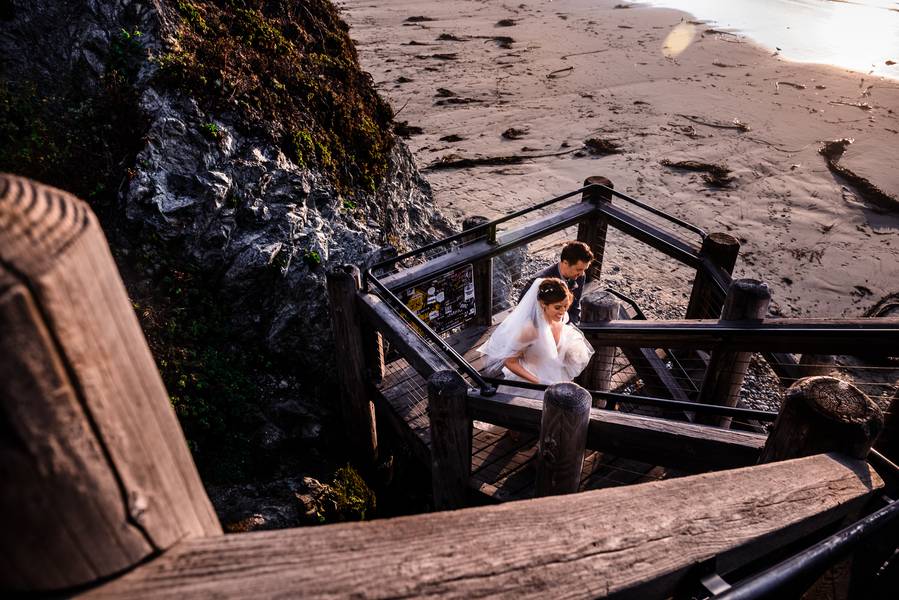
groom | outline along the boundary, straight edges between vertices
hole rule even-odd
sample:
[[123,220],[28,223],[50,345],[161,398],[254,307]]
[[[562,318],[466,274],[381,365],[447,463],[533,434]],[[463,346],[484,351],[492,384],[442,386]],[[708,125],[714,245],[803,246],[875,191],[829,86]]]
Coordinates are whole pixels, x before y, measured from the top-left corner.
[[594,256],[588,245],[579,241],[572,241],[565,244],[562,250],[559,262],[550,266],[539,273],[524,286],[519,297],[519,303],[536,278],[556,277],[565,280],[573,296],[573,300],[568,312],[572,324],[578,324],[580,319],[580,302],[586,278],[585,273]]

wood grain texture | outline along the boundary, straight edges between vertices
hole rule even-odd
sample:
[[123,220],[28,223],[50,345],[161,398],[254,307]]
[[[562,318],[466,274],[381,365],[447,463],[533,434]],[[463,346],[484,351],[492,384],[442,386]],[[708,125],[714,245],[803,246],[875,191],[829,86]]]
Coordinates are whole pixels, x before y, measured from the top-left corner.
[[378,456],[378,441],[374,406],[370,397],[370,383],[366,378],[369,372],[366,362],[366,345],[357,299],[361,277],[360,269],[353,265],[343,265],[329,271],[326,276],[329,309],[337,359],[336,366],[340,391],[340,412],[350,440],[351,452],[363,463],[374,464]]
[[663,598],[670,594],[690,569],[715,556],[722,573],[834,522],[883,484],[865,463],[824,455],[797,460],[653,483],[374,522],[245,534],[187,541],[155,561],[85,595],[89,598],[280,597],[301,596],[311,598],[483,597],[570,598]]
[[467,384],[455,371],[441,371],[432,375],[428,380],[428,415],[430,420],[432,489],[435,507],[439,510],[460,508],[466,505],[467,493],[472,464],[472,429],[471,422],[467,415]]
[[878,405],[857,388],[849,383],[830,377],[818,377],[801,378],[787,390],[779,413],[760,458],[760,463],[789,459],[824,452],[840,452],[858,459],[865,458],[882,429],[884,421],[883,415]]
[[[28,589],[60,589],[114,573],[187,537],[221,533],[221,528],[197,474],[173,410],[96,219],[84,203],[67,194],[17,177],[1,176],[6,194],[0,197],[0,266],[17,281],[3,296],[0,320],[4,349],[0,363],[0,395],[5,431],[2,464],[16,464],[15,477],[5,478],[2,486],[4,531],[3,544],[16,546],[16,562],[29,568],[10,576]],[[54,560],[49,540],[59,542],[58,550],[70,553],[71,560]],[[21,545],[10,531],[27,531],[34,546]],[[35,509],[50,502],[54,511]]]
[[580,485],[591,402],[591,394],[574,383],[560,383],[549,386],[544,395],[537,459],[535,489],[536,495],[541,496],[572,493],[578,491]]
[[685,319],[717,318],[720,314],[724,297],[720,293],[714,272],[706,266],[711,265],[729,275],[733,273],[740,248],[740,242],[734,237],[725,233],[710,233],[703,241],[699,253],[702,260],[693,283],[685,315]]

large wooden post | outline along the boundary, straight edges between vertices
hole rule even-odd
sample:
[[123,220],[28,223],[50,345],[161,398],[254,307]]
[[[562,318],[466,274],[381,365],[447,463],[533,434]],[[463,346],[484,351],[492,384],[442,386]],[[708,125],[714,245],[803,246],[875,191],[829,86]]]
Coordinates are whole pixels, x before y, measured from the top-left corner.
[[169,399],[96,218],[85,203],[64,192],[8,175],[0,175],[0,473],[0,589],[20,592],[58,590],[89,584],[130,568],[186,538],[221,534],[221,527],[204,490]]
[[543,496],[578,492],[579,488],[591,405],[591,396],[588,391],[573,383],[558,383],[550,386],[545,390],[538,453],[535,488],[537,496]]
[[[759,459],[760,464],[831,452],[839,453],[855,459],[865,459],[883,426],[883,415],[878,406],[855,386],[831,377],[818,376],[799,379],[786,391],[783,403]],[[836,564],[821,575],[805,597],[842,599],[855,596],[849,596],[850,574],[854,569],[857,574],[865,573],[866,578],[871,573],[858,565],[853,568],[848,560]]]
[[[723,299],[714,280],[710,278],[705,268],[698,268],[696,274],[686,312],[686,319],[716,318],[720,314]],[[703,261],[721,269],[727,273],[732,275],[740,249],[739,241],[734,237],[725,233],[712,233],[704,238],[700,251],[700,257]]]
[[460,375],[454,371],[445,370],[434,373],[428,380],[428,411],[430,422],[432,466],[432,485],[435,508],[440,511],[460,508],[466,505],[467,491],[471,468],[472,426],[467,414],[467,385]]
[[[608,224],[606,220],[598,211],[588,219],[581,222],[578,227],[577,240],[584,242],[589,246],[594,255],[594,259],[588,269],[586,275],[586,281],[599,281],[601,276]],[[589,202],[599,206],[604,203],[611,203],[612,195],[605,190],[591,189],[583,193],[582,202]],[[591,176],[584,180],[584,186],[595,184],[603,185],[609,188],[614,188],[613,183],[607,178],[600,176]]]
[[[493,307],[493,258],[490,257],[472,264],[475,293],[476,316],[471,324],[488,326],[492,325]],[[463,231],[482,225],[490,221],[485,216],[470,216],[463,221]],[[488,243],[496,243],[495,232],[488,230],[486,237]],[[463,242],[470,242],[482,236],[474,235],[463,238]]]
[[[585,370],[579,378],[579,383],[589,390],[610,391],[616,348],[615,346],[595,346],[594,354]],[[592,290],[583,296],[581,302],[581,318],[584,323],[602,323],[616,319],[619,313],[619,299],[610,293],[600,290]],[[594,399],[594,406],[598,408],[605,408],[605,401],[600,399]]]
[[327,287],[335,347],[337,351],[336,370],[340,392],[340,412],[347,429],[348,439],[356,456],[369,467],[377,461],[378,445],[374,407],[370,397],[369,384],[366,380],[368,373],[365,357],[365,342],[358,304],[358,294],[360,286],[360,271],[355,265],[343,265],[327,272]]
[[758,462],[764,463],[801,457],[826,452],[838,452],[859,459],[864,459],[883,427],[883,414],[877,405],[855,386],[831,377],[811,377],[798,380],[786,391],[783,404]]
[[[742,383],[751,358],[751,352],[715,351],[712,355],[700,390],[699,399],[701,403],[732,407],[737,404]],[[771,299],[770,291],[766,284],[750,279],[740,279],[732,283],[724,304],[721,315],[721,321],[760,321],[764,319]],[[698,415],[697,420],[703,423],[715,425],[726,428],[730,426],[731,418],[711,415]]]

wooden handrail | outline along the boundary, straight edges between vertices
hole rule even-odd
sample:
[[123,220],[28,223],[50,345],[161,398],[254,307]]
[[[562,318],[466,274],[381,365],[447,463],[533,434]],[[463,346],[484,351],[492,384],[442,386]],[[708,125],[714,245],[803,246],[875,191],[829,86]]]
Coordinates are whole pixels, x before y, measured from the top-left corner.
[[623,208],[606,203],[601,205],[599,209],[608,220],[608,224],[658,250],[680,262],[693,268],[697,268],[701,263],[699,255],[699,248],[646,221],[644,221]]
[[734,322],[710,320],[611,321],[597,325],[583,322],[578,326],[596,343],[623,346],[657,348],[724,349],[760,352],[809,352],[837,354],[852,354],[870,352],[895,352],[899,345],[899,318],[878,318],[833,320],[784,318],[786,319],[767,319],[758,323]]
[[480,261],[526,244],[547,235],[576,224],[597,210],[591,203],[582,202],[535,220],[519,228],[507,231],[499,235],[494,245],[483,239],[469,244],[454,251],[382,278],[382,283],[392,290],[406,289],[412,286],[453,270],[459,266]]
[[790,461],[630,486],[446,512],[369,522],[231,535],[185,541],[165,554],[118,579],[85,593],[87,598],[282,597],[462,597],[467,596],[566,597],[665,598],[694,574],[698,565],[714,559],[718,573],[723,575],[838,521],[865,502],[884,483],[865,463],[831,455],[819,455]]
[[[653,464],[671,467],[690,472],[740,467],[755,464],[765,443],[766,436],[762,434],[727,430],[713,427],[594,408],[590,413],[586,448],[607,452]],[[469,393],[469,413],[471,418],[522,431],[539,432],[543,401],[502,393],[486,397],[472,389]]]
[[415,369],[422,377],[426,379],[436,372],[443,370],[455,370],[453,366],[439,353],[426,343],[420,336],[416,335],[405,321],[381,299],[373,294],[360,294],[358,298],[361,311],[377,331],[390,342],[392,348],[399,352]]

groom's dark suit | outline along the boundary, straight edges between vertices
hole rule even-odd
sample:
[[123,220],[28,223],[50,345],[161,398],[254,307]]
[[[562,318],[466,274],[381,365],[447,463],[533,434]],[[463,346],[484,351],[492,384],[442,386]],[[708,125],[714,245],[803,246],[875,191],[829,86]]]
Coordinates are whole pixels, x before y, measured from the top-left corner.
[[568,312],[571,323],[575,325],[579,323],[580,317],[580,302],[586,278],[586,274],[574,279],[567,279],[562,276],[559,269],[559,263],[555,263],[542,271],[529,281],[527,285],[523,287],[518,300],[519,303],[534,281],[538,278],[543,278],[552,277],[561,279],[565,281],[573,296],[573,300]]

